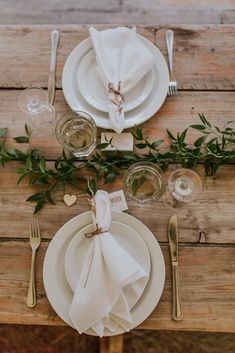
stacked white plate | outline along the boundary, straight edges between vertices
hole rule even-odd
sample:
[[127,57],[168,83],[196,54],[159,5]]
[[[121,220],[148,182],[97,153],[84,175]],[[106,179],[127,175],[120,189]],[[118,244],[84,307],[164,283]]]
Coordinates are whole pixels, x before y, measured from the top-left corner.
[[[83,236],[88,232],[92,224],[92,217],[91,212],[86,212],[73,218],[60,228],[53,238],[46,252],[43,269],[43,278],[45,290],[48,298],[55,312],[69,325],[74,327],[68,314],[72,300],[74,291],[81,272],[83,261],[92,240]],[[115,238],[120,244],[124,248],[132,255],[148,274],[145,286],[138,300],[131,310],[131,314],[133,319],[133,328],[137,326],[147,318],[155,308],[159,301],[163,290],[165,278],[165,267],[163,255],[159,245],[156,239],[149,229],[142,223],[134,217],[122,212],[113,211],[110,231]],[[125,332],[120,326],[115,333],[111,332],[107,329],[103,335],[108,336],[124,333]],[[90,329],[85,333],[95,335],[94,330]]]
[[[62,76],[62,84],[63,92],[68,104],[73,111],[81,110],[90,114],[94,119],[98,127],[110,129],[110,124],[106,105],[107,95],[105,87],[98,74],[96,68],[96,64],[95,53],[93,49],[91,39],[87,38],[75,47],[68,57],[65,63]],[[159,110],[165,99],[167,94],[169,80],[169,76],[167,64],[163,56],[157,47],[145,38],[139,35],[138,37],[150,51],[155,58],[155,62],[152,70],[147,73],[130,92],[125,95],[124,112],[125,110],[125,128],[133,127],[144,122],[154,115]]]

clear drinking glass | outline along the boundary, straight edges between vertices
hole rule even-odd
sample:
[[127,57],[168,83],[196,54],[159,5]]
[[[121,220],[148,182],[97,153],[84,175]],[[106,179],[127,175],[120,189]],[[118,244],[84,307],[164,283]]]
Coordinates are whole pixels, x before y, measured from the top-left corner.
[[124,191],[131,199],[140,203],[154,202],[158,200],[162,196],[165,191],[166,182],[165,181],[164,175],[160,167],[153,163],[149,162],[137,162],[128,169],[124,175],[123,185]]
[[44,89],[37,87],[29,87],[21,93],[18,99],[18,104],[20,109],[28,115],[29,122],[32,127],[41,135],[50,135],[54,134],[55,125],[56,119],[56,113],[54,107],[48,103],[48,98],[47,93]]
[[177,170],[170,175],[168,182],[168,187],[169,191],[173,198],[181,202],[192,202],[198,195],[201,192],[202,188],[202,183],[200,178],[197,173],[189,169],[182,168]]
[[64,148],[72,153],[76,157],[85,157],[89,155],[94,149],[96,145],[96,131],[97,133],[96,125],[93,119],[90,115],[86,113],[81,111],[77,111],[66,114],[59,120],[56,126],[56,136],[58,141]]

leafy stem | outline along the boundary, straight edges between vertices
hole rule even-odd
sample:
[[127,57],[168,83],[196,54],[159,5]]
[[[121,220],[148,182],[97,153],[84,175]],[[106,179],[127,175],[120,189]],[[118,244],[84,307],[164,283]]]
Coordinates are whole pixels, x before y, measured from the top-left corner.
[[[200,123],[192,125],[175,135],[171,131],[167,130],[168,135],[171,141],[170,147],[167,151],[163,151],[161,147],[164,141],[160,139],[150,142],[148,138],[144,136],[143,131],[138,127],[134,130],[133,135],[136,141],[135,146],[136,151],[141,150],[146,153],[139,154],[136,152],[123,152],[116,150],[106,152],[105,150],[109,145],[112,146],[112,140],[105,139],[105,142],[98,145],[96,151],[89,159],[78,163],[77,159],[71,155],[67,155],[64,150],[61,155],[55,161],[51,168],[43,153],[37,149],[29,149],[26,153],[18,149],[10,150],[6,148],[6,142],[7,128],[0,128],[0,163],[3,167],[6,163],[13,161],[18,161],[22,162],[21,167],[16,169],[19,175],[18,184],[27,179],[30,186],[39,188],[41,189],[29,197],[26,201],[37,203],[34,212],[39,212],[46,203],[55,205],[54,194],[57,189],[62,186],[64,191],[69,185],[78,187],[84,193],[92,196],[96,191],[98,182],[103,180],[104,183],[109,183],[114,181],[120,174],[134,163],[141,161],[156,163],[165,171],[171,163],[181,164],[185,168],[193,168],[199,163],[203,163],[205,167],[205,171],[207,175],[211,175],[215,174],[219,167],[226,163],[231,163],[235,158],[235,130],[231,121],[227,122],[222,128],[214,125],[206,119],[203,114],[199,114]],[[17,143],[28,143],[30,139],[31,129],[25,124],[25,135],[13,138]],[[191,129],[197,130],[201,135],[192,143],[187,142],[188,131]],[[87,172],[89,172],[90,177],[86,177]]]

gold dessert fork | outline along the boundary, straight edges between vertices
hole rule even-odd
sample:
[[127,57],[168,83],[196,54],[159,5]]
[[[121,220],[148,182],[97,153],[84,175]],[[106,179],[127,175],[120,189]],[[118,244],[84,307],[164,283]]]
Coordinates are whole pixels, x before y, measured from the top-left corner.
[[30,243],[32,251],[31,266],[30,276],[28,292],[27,297],[27,306],[31,308],[35,306],[36,304],[36,291],[35,287],[34,268],[35,256],[37,248],[40,246],[41,240],[40,230],[38,220],[35,218],[33,218],[30,223]]

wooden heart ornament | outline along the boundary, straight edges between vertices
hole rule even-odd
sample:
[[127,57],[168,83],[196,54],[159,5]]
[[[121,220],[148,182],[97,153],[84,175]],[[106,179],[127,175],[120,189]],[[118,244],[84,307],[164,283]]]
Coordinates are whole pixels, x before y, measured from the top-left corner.
[[76,203],[77,199],[77,196],[75,195],[65,194],[63,197],[64,203],[67,204],[65,205],[69,207]]

